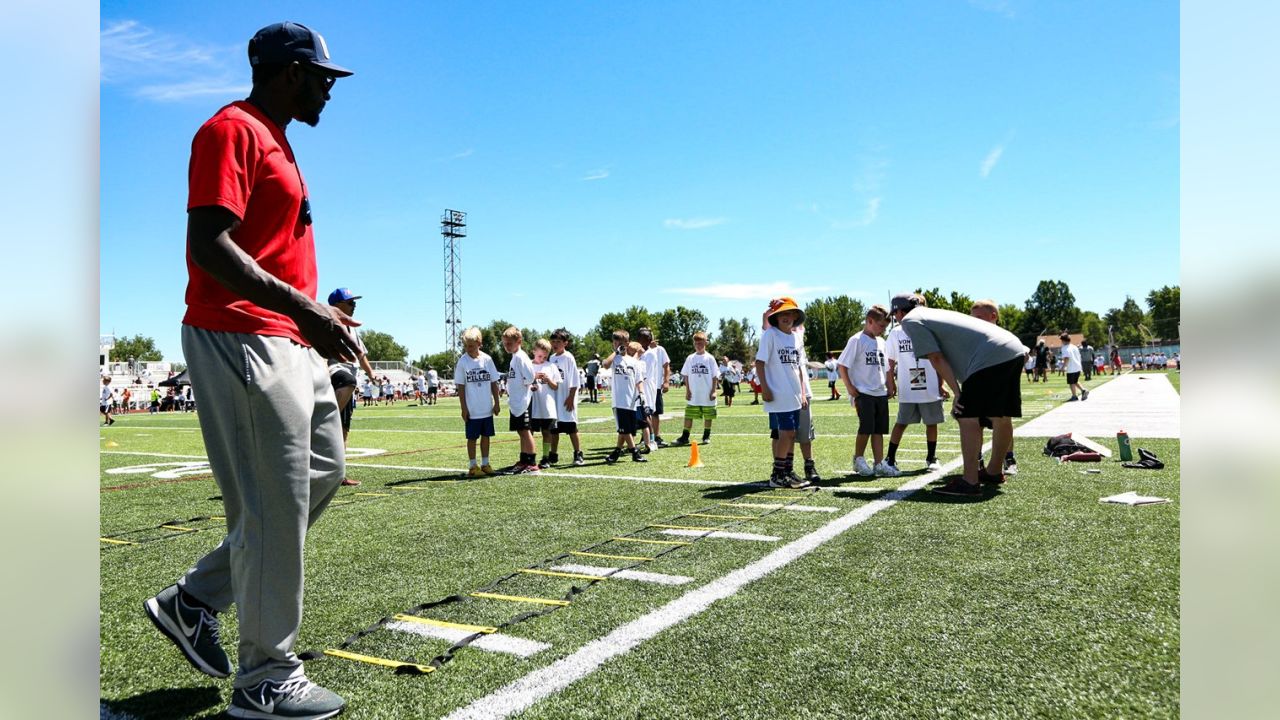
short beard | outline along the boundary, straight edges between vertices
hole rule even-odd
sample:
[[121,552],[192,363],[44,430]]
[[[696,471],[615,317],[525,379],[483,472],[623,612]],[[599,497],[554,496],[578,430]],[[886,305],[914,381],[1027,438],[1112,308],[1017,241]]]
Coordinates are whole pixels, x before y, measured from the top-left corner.
[[[295,112],[295,119],[312,127],[317,126],[320,118],[320,114],[319,110],[299,110]],[[303,86],[295,95],[293,99],[296,107],[301,108],[307,107],[312,100],[307,89]]]

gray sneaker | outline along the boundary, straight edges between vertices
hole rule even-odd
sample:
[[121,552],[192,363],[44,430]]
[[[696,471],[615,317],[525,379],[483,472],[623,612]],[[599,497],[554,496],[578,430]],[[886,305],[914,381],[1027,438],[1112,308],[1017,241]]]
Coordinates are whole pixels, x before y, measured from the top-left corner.
[[304,675],[285,681],[266,680],[253,687],[235,689],[226,715],[236,718],[266,719],[277,718],[291,718],[297,720],[322,720],[340,715],[345,706],[345,700],[335,693],[311,682]]
[[192,665],[203,673],[216,678],[227,678],[232,672],[231,662],[219,643],[219,622],[212,612],[185,603],[180,588],[175,584],[166,588],[155,596],[144,602],[144,610],[155,626],[177,646]]

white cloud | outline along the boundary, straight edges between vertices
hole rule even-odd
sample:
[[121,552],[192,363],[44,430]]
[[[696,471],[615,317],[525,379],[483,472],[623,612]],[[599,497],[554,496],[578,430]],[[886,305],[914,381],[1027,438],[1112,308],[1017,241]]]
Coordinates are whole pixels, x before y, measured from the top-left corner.
[[987,178],[1001,158],[1005,148],[1003,144],[993,148],[987,155],[983,161],[980,168],[980,174],[982,178]]
[[250,88],[248,65],[241,46],[231,47],[196,43],[183,37],[158,32],[134,20],[109,21],[100,32],[101,82],[129,87],[134,95],[151,101],[168,102],[212,95],[244,95]]
[[582,178],[583,181],[591,181],[604,179],[610,176],[609,170],[605,169],[592,171]]
[[829,286],[815,286],[795,287],[785,281],[759,284],[739,284],[717,283],[701,287],[685,288],[668,288],[663,292],[731,300],[769,300],[781,296],[804,297],[831,290]]
[[873,197],[868,199],[865,203],[862,216],[852,220],[841,221],[837,220],[831,222],[832,229],[839,230],[845,230],[868,226],[875,222],[878,217],[882,197]]
[[690,230],[704,229],[722,224],[726,222],[727,218],[721,217],[716,218],[695,218],[681,219],[675,218],[665,219],[663,222],[664,227],[671,229]]
[[465,150],[457,153],[453,155],[451,159],[462,159],[468,157],[472,155],[474,151],[471,147]]
[[970,6],[983,11],[999,14],[1007,18],[1013,18],[1017,15],[1009,0],[969,0]]

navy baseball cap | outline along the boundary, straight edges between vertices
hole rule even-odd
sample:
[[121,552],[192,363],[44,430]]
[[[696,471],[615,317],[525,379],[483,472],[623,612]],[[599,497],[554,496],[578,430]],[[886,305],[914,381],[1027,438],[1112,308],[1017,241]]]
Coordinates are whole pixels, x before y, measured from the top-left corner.
[[319,33],[303,25],[292,22],[283,22],[267,26],[259,30],[249,42],[248,51],[251,66],[262,64],[285,64],[295,61],[305,62],[336,77],[350,76],[354,72],[331,62],[327,44]]
[[328,295],[328,304],[333,305],[340,302],[356,300],[362,298],[362,296],[353,295],[348,288],[343,287],[335,290]]

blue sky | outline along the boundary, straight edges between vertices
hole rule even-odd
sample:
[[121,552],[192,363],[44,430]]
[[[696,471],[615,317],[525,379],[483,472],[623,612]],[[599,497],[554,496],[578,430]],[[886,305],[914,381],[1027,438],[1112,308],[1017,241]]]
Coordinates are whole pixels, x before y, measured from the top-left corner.
[[101,330],[152,335],[169,358],[179,359],[178,327],[183,312],[186,169],[191,135],[219,106],[248,92],[245,43],[258,27],[288,18],[323,32],[335,61],[357,71],[337,84],[318,128],[293,124],[289,131],[312,193],[322,295],[342,284],[365,296],[357,316],[367,327],[390,332],[416,356],[444,347],[444,287],[439,219],[445,207],[468,211],[470,236],[463,243],[462,317],[470,325],[501,317],[524,326],[585,331],[605,312],[638,303],[654,310],[684,304],[710,317],[757,316],[768,298],[785,291],[804,299],[843,292],[869,302],[921,285],[1022,304],[1042,278],[1066,281],[1082,307],[1100,312],[1162,285],[1179,283],[1179,6],[1169,3],[936,2],[733,3],[221,3],[203,7],[160,3],[104,3],[101,7]]

